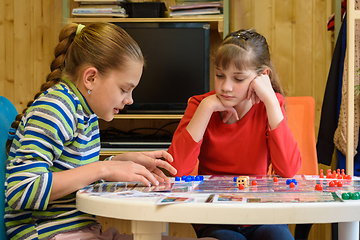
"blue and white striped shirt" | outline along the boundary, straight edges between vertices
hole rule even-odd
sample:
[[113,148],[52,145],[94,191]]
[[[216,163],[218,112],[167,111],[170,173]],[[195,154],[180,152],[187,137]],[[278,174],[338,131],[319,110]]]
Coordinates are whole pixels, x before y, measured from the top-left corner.
[[5,222],[8,236],[12,239],[49,239],[59,233],[80,229],[95,223],[95,217],[77,210],[75,204],[75,193],[54,201],[49,201],[53,178],[52,173],[75,168],[99,160],[100,142],[97,116],[91,110],[83,96],[71,81],[63,79],[60,83],[49,89],[40,96],[25,113],[18,128],[10,152],[6,172],[5,193],[6,197],[5,210]]

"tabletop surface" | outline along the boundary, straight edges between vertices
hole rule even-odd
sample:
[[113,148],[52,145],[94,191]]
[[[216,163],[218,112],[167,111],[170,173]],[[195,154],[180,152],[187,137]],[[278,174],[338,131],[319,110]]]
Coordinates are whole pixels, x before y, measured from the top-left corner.
[[[346,179],[329,179],[313,176],[297,175],[290,179],[280,178],[276,182],[273,176],[249,176],[249,185],[243,189],[239,189],[234,181],[234,176],[207,176],[201,181],[188,181],[184,179],[179,181],[172,178],[170,184],[147,188],[138,183],[102,183],[89,186],[77,192],[77,208],[82,211],[100,216],[131,220],[188,223],[255,224],[282,224],[305,223],[351,222],[360,220],[360,200],[342,200],[343,194],[356,195],[360,188],[360,178],[354,177],[350,180]],[[321,186],[323,190],[315,190],[315,186]],[[295,187],[289,184],[295,182]],[[358,199],[355,195],[354,199]]]

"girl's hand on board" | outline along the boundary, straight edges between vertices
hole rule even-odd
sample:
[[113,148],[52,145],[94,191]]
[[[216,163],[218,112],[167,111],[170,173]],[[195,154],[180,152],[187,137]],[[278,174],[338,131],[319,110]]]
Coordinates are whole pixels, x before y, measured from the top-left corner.
[[[169,178],[165,175],[163,171],[162,171],[157,167],[163,168],[169,172],[170,174],[174,175],[178,172],[174,167],[169,164],[169,162],[173,162],[172,156],[167,152],[163,150],[157,150],[159,151],[139,152],[129,152],[122,154],[117,155],[112,158],[112,161],[131,161],[145,167],[159,182],[170,182]],[[163,158],[167,161],[165,161],[159,158]]]
[[222,120],[224,123],[228,121],[232,115],[234,116],[236,120],[240,120],[239,119],[237,112],[234,107],[229,107],[225,106],[217,96],[216,94],[208,96],[204,99],[203,99],[202,103],[206,106],[207,106],[211,107],[213,112],[222,112]]
[[112,161],[100,161],[103,165],[104,177],[102,178],[106,181],[115,182],[126,182],[137,181],[142,183],[147,186],[151,186],[150,181],[154,185],[159,185],[159,182],[153,174],[145,167],[139,164],[132,161],[116,161],[110,160]]
[[273,98],[277,99],[276,98],[276,96],[271,84],[270,78],[269,78],[268,74],[261,74],[252,80],[249,86],[247,97],[247,99],[252,101],[252,104],[256,104],[260,102],[261,100],[266,105],[267,102]]

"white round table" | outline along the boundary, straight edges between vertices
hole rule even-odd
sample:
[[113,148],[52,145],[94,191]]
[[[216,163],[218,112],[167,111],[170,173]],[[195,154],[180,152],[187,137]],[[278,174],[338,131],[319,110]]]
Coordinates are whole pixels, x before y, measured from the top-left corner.
[[134,240],[161,240],[161,232],[165,232],[166,222],[185,223],[230,224],[285,224],[308,223],[326,223],[339,222],[339,239],[344,240],[350,240],[359,239],[360,201],[360,200],[351,200],[344,202],[295,203],[238,203],[234,204],[210,203],[205,202],[209,194],[193,194],[187,193],[181,195],[196,198],[195,202],[164,205],[156,205],[157,197],[108,198],[78,192],[76,199],[78,209],[84,212],[100,216],[114,218],[132,220],[132,231],[134,235]]

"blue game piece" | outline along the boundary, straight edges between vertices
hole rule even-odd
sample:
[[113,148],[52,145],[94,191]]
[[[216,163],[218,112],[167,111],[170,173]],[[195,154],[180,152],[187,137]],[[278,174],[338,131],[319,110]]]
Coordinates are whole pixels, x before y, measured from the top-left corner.
[[195,181],[201,181],[201,178],[198,174],[195,178]]
[[176,176],[175,179],[175,181],[180,181],[180,177]]
[[233,180],[235,182],[237,182],[237,177],[234,177]]
[[200,175],[200,180],[203,181],[204,180],[204,176]]
[[181,178],[181,180],[185,180],[186,179],[186,175],[183,175]]
[[185,182],[189,182],[193,181],[192,176],[188,176],[185,178]]
[[287,186],[288,185],[293,181],[291,179],[287,179],[286,182]]
[[296,186],[297,184],[297,180],[296,179],[292,179],[292,181]]

